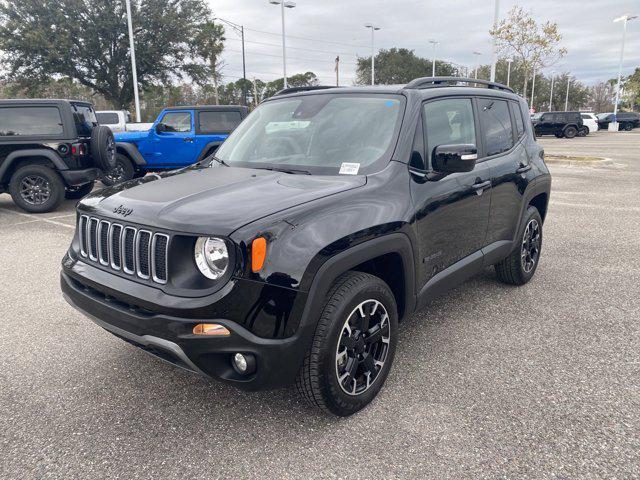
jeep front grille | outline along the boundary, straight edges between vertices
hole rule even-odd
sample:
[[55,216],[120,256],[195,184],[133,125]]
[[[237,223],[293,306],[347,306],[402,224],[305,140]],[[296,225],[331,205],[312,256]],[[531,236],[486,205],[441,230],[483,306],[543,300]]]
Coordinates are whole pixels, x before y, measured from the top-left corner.
[[79,220],[78,228],[79,232],[80,252],[83,257],[117,271],[122,271],[129,275],[134,275],[142,279],[151,279],[156,283],[165,284],[167,280],[167,270],[169,236],[162,233],[156,233],[143,229],[138,229],[132,226],[115,223],[93,217],[82,215]]

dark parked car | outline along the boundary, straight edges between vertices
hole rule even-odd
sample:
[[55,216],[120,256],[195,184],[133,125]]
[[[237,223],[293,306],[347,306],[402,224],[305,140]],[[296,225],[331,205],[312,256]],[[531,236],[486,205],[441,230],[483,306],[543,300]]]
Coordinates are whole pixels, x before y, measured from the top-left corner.
[[76,235],[62,263],[61,288],[67,301],[109,332],[170,362],[248,390],[280,387],[296,383],[298,391],[313,404],[337,415],[350,415],[374,399],[390,370],[399,338],[398,323],[438,295],[491,265],[500,281],[517,286],[529,282],[538,267],[551,180],[529,121],[526,102],[502,84],[470,79],[437,77],[417,79],[403,87],[289,89],[262,103],[234,132],[212,158],[181,170],[130,181],[89,195],[79,203]]
[[28,212],[40,213],[53,210],[66,198],[79,198],[90,192],[96,179],[115,166],[115,144],[113,135],[107,126],[98,126],[93,106],[88,102],[63,100],[0,100],[0,193],[8,191],[17,205]]
[[564,137],[569,138],[573,138],[576,136],[586,136],[589,132],[588,127],[584,125],[580,112],[545,112],[536,117],[535,115],[532,119],[536,136],[547,135],[554,135],[558,138]]
[[[619,112],[616,114],[619,125],[618,129],[628,131],[640,127],[640,113],[632,112]],[[614,121],[614,113],[603,113],[598,115],[597,114],[598,122],[599,129],[608,129],[609,123]]]

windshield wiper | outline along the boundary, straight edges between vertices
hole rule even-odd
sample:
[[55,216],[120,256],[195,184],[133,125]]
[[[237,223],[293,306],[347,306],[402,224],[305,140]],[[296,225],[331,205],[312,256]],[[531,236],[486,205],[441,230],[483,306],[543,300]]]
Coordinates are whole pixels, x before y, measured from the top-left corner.
[[272,171],[276,171],[291,174],[296,174],[311,175],[310,171],[299,169],[291,169],[284,167],[274,167],[268,166],[270,167],[256,167],[258,168]]
[[208,158],[211,158],[220,164],[228,167],[229,165],[223,160],[218,158],[214,155],[212,155]]

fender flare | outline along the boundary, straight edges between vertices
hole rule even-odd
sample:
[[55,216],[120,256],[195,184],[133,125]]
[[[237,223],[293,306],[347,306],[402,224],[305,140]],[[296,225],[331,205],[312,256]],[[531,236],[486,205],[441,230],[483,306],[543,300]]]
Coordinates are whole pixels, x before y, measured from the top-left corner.
[[14,163],[25,157],[42,157],[46,158],[52,162],[56,169],[63,171],[69,169],[68,167],[59,155],[55,151],[44,149],[25,149],[15,151],[7,155],[7,156],[0,166],[0,181],[4,181],[5,174]]
[[217,141],[212,141],[206,144],[201,151],[201,152],[196,161],[196,163],[200,161],[204,158],[205,158],[210,149],[214,147],[218,147],[224,142],[219,140]]
[[518,219],[518,229],[516,229],[516,235],[513,241],[512,249],[518,245],[518,240],[522,234],[521,230],[522,220],[532,199],[542,193],[547,194],[547,212],[548,210],[548,203],[550,198],[551,180],[550,174],[540,178],[533,184],[528,186],[523,197],[520,213]]
[[415,268],[413,248],[409,237],[403,233],[395,232],[353,246],[331,257],[320,266],[314,275],[302,316],[302,320],[298,329],[301,334],[311,338],[318,320],[322,305],[333,282],[343,273],[362,263],[385,254],[398,253],[402,259],[405,284],[405,299],[404,318],[415,311],[416,301]]
[[124,142],[116,142],[116,146],[117,150],[121,149],[124,150],[129,157],[134,163],[135,165],[140,166],[146,165],[147,163],[138,150],[136,146],[130,143]]

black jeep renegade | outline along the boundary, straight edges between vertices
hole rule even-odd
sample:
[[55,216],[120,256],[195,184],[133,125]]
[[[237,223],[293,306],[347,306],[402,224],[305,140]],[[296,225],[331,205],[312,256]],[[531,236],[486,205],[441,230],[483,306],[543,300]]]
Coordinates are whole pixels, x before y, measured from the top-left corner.
[[492,264],[502,282],[521,286],[531,279],[538,265],[551,181],[540,146],[535,141],[525,101],[503,85],[471,79],[439,77],[416,79],[404,87],[288,89],[271,98],[250,114],[213,156],[183,170],[130,181],[89,195],[78,204],[78,230],[62,263],[61,288],[67,301],[109,332],[169,362],[249,390],[279,387],[296,383],[299,392],[316,406],[338,415],[350,415],[368,404],[381,388],[391,368],[398,339],[398,323],[442,292]]

